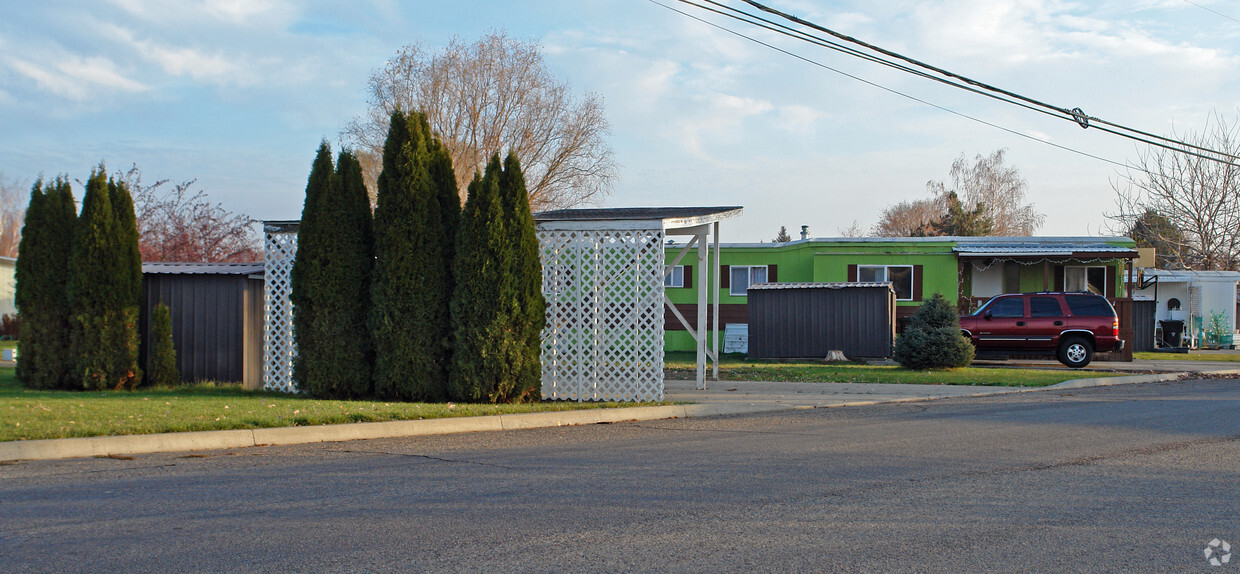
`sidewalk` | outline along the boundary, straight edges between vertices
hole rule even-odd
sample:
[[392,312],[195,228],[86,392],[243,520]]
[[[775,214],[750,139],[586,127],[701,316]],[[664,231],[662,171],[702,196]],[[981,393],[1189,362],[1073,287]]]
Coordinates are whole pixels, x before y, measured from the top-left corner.
[[[238,430],[0,442],[0,461],[39,460],[296,444],[580,425],[613,422],[698,417],[792,409],[854,406],[1071,388],[1173,380],[1183,372],[1240,374],[1240,363],[1189,361],[1136,361],[1132,363],[1096,363],[1081,372],[1082,378],[1042,388],[981,386],[851,383],[800,383],[728,381],[707,381],[707,390],[698,390],[693,380],[665,380],[665,397],[668,401],[691,404],[423,420]],[[1053,361],[1002,362],[1010,368],[1051,368],[1059,364]],[[1132,370],[1135,375],[1109,378],[1089,378],[1091,370]]]

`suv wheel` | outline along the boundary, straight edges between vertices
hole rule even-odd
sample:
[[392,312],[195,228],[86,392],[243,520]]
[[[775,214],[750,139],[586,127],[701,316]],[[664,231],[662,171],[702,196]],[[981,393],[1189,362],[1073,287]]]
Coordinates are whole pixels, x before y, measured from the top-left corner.
[[1091,362],[1094,351],[1088,340],[1082,337],[1070,337],[1063,340],[1059,347],[1057,355],[1058,360],[1069,368],[1083,368]]

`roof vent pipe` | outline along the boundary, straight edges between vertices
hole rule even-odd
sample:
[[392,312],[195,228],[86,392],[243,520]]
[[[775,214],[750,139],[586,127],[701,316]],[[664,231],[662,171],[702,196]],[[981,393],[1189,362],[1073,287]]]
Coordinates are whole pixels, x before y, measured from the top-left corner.
[[809,230],[808,232],[809,226],[807,225],[801,225],[800,239],[804,240],[808,239],[809,235]]

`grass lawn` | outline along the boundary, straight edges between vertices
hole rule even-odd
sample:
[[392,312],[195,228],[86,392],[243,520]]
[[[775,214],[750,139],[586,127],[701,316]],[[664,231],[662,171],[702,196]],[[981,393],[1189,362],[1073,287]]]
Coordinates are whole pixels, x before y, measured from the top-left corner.
[[1149,352],[1133,352],[1134,359],[1145,360],[1166,360],[1189,361],[1209,361],[1232,362],[1240,362],[1240,353],[1191,353]]
[[[724,355],[720,363],[720,378],[724,380],[751,381],[887,383],[973,385],[1038,387],[1051,385],[1072,379],[1116,376],[1117,374],[1092,371],[1085,373],[1078,371],[965,367],[957,369],[917,371],[895,366],[878,366],[855,363],[839,364],[826,364],[814,361],[794,362],[781,362],[750,360],[742,356]],[[695,367],[695,355],[691,352],[668,352],[665,359],[665,370],[670,374],[692,377]]]
[[114,392],[35,391],[23,388],[15,381],[14,368],[0,368],[0,441],[213,430],[220,430],[422,419],[633,406],[629,403],[551,402],[513,405],[401,403],[397,402],[312,400],[277,392],[245,391],[237,384],[202,383],[172,388]]

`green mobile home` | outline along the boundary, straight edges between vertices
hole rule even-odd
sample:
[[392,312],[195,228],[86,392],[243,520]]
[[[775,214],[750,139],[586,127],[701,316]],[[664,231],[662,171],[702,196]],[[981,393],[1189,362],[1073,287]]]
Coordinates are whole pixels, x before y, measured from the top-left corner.
[[[1092,291],[1116,300],[1126,296],[1124,268],[1138,255],[1133,240],[1123,237],[929,237],[921,238],[840,238],[806,239],[784,243],[722,244],[720,251],[721,275],[717,289],[721,328],[729,324],[748,324],[747,291],[749,285],[768,282],[890,282],[896,293],[898,318],[912,316],[923,299],[937,292],[957,301],[963,313],[971,310],[990,297],[1001,293],[1052,291]],[[692,265],[678,265],[670,269],[665,280],[667,297],[691,324],[695,324],[697,295],[693,283],[696,277]],[[665,313],[665,350],[693,350],[693,339],[669,309]],[[667,263],[672,263],[678,251],[675,245],[667,245]]]

